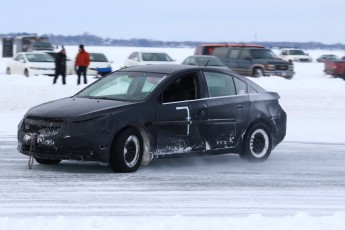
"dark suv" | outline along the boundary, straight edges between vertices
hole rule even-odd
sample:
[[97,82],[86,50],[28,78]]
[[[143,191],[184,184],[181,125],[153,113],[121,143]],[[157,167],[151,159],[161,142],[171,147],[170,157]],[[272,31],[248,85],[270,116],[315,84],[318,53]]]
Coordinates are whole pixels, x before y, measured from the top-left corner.
[[259,77],[264,76],[281,76],[286,78],[291,79],[295,73],[293,69],[293,63],[288,62],[281,59],[276,56],[271,50],[259,45],[247,44],[219,44],[217,47],[216,44],[210,44],[213,46],[209,47],[207,45],[199,46],[196,50],[197,53],[199,47],[207,47],[209,48],[204,50],[212,51],[211,55],[217,56],[219,58],[229,67],[235,72],[247,76]]

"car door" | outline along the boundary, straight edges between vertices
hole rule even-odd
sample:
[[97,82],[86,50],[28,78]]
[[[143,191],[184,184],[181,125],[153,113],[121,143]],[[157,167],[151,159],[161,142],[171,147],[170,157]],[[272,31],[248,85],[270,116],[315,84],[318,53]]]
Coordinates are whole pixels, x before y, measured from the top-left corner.
[[[217,149],[232,148],[236,146],[246,127],[250,104],[249,96],[247,93],[247,86],[245,82],[233,77],[232,75],[217,72],[203,71],[208,89],[208,94],[207,106],[208,110],[207,133],[207,142],[211,150],[212,149]],[[235,86],[235,80],[237,83]]]
[[251,76],[252,76],[251,70],[253,69],[251,68],[253,64],[253,59],[251,58],[250,49],[241,49],[241,51],[238,57],[237,63],[239,64],[237,65],[238,71],[236,71],[242,74],[242,75]]
[[205,140],[206,136],[206,130],[207,108],[206,100],[200,99],[200,85],[198,72],[191,72],[191,73],[180,75],[167,86],[163,90],[156,105],[156,120],[154,124],[156,132],[156,154],[186,153],[196,151],[201,151],[206,149],[206,144]]

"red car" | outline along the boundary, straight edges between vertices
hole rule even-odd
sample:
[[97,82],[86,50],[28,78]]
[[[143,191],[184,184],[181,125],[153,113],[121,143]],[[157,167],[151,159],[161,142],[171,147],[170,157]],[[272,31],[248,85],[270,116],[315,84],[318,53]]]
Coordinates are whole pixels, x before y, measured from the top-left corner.
[[343,57],[342,60],[331,60],[325,61],[325,67],[324,72],[327,74],[331,75],[335,77],[340,77],[344,79],[345,81],[345,57]]

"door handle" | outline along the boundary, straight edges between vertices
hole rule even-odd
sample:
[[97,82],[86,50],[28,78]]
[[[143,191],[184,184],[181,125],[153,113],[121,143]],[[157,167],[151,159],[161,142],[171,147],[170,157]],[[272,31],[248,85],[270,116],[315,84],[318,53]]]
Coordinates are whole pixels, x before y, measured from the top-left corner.
[[245,109],[246,107],[246,105],[242,104],[238,104],[236,107],[236,109],[241,110]]

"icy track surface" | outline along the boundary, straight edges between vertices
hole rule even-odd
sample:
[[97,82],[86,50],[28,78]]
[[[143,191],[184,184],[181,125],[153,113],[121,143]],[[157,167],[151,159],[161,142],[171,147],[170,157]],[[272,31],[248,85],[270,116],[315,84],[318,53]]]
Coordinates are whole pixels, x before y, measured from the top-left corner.
[[71,215],[76,216],[175,216],[173,215],[215,217],[230,216],[246,216],[252,214],[275,216],[295,215],[301,211],[310,215],[323,216],[345,211],[345,166],[345,145],[337,145],[298,143],[283,143],[275,149],[270,158],[265,163],[250,163],[243,161],[236,155],[226,155],[177,159],[156,160],[147,166],[142,166],[136,173],[126,174],[119,174],[113,173],[106,167],[101,166],[96,163],[64,161],[60,164],[55,166],[41,165],[35,162],[33,169],[29,170],[27,166],[28,158],[16,151],[16,141],[1,138],[0,153],[2,157],[0,164],[1,171],[0,178],[1,183],[0,196],[0,217],[67,216]]

